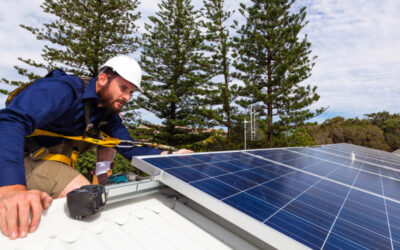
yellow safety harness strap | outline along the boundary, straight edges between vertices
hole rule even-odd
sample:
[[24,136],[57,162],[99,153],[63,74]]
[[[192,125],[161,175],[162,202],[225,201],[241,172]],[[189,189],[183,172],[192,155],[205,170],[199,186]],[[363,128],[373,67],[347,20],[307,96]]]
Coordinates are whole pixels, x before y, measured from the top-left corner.
[[44,160],[55,161],[63,163],[69,166],[71,166],[71,159],[68,157],[62,154],[54,154],[48,153],[48,154],[42,157],[41,160]]
[[[136,142],[126,140],[122,140],[115,138],[113,138],[104,133],[105,132],[100,131],[100,137],[103,139],[97,139],[89,137],[77,136],[68,136],[55,133],[39,129],[35,129],[33,133],[26,137],[42,136],[46,136],[63,138],[75,141],[81,141],[105,147],[130,147],[135,146]],[[78,146],[77,148],[74,142],[72,154],[68,157],[62,154],[53,154],[49,153],[47,149],[41,148],[33,154],[33,159],[38,159],[56,161],[61,162],[74,168],[75,169],[78,160],[79,154]],[[124,144],[126,145],[119,145]]]
[[[149,143],[138,142],[127,140],[121,140],[117,138],[113,138],[101,131],[100,130],[100,135],[101,139],[96,139],[91,137],[77,136],[71,136],[63,135],[39,129],[35,129],[32,134],[26,137],[42,136],[46,136],[63,138],[75,141],[81,141],[105,147],[110,147],[129,148],[135,146],[142,146],[157,147],[157,144]],[[56,161],[61,162],[74,168],[74,170],[78,160],[79,154],[78,148],[74,144],[73,149],[70,157],[60,154],[52,154],[48,152],[48,150],[43,147],[38,150],[38,151],[31,154],[31,159],[38,159]]]
[[[97,139],[89,137],[77,136],[72,136],[62,135],[55,133],[39,129],[35,129],[33,133],[32,134],[27,136],[27,137],[40,136],[44,136],[59,137],[77,141],[81,141],[105,147],[117,147],[121,142],[128,143],[125,141],[121,141],[121,140],[117,138],[113,138],[104,133],[104,132],[100,131],[100,135],[103,139]],[[131,147],[131,145],[128,146]]]
[[75,169],[78,159],[79,155],[79,151],[78,148],[74,147],[70,157],[71,161],[71,168],[72,166],[74,170]]

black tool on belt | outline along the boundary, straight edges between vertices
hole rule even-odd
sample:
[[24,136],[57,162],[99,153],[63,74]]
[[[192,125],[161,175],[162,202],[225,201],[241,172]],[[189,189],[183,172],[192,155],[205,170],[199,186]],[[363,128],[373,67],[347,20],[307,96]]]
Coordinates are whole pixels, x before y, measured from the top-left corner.
[[74,190],[67,194],[67,206],[71,217],[78,219],[81,219],[94,214],[100,210],[105,206],[106,202],[106,195],[104,186],[100,185],[87,185]]

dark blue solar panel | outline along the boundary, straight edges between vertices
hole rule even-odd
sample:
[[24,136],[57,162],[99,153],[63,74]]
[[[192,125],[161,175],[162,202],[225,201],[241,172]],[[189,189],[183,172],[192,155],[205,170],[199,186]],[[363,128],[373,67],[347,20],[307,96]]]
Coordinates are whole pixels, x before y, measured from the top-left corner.
[[[204,162],[199,160],[198,160],[191,156],[187,156],[183,155],[182,156],[174,157],[173,160],[177,162],[182,164],[183,165],[189,165],[200,164]],[[167,158],[162,158],[165,159],[169,159]],[[158,158],[153,158],[156,159]]]
[[276,149],[278,150],[263,150],[249,151],[249,153],[256,155],[257,155],[268,158],[268,159],[281,162],[288,160],[293,160],[293,159],[302,157],[302,155],[301,155],[281,149]]
[[[236,166],[241,168],[242,169],[249,169],[257,167],[258,166],[256,165],[251,163],[251,161],[249,160],[231,160],[228,162]],[[259,166],[263,166],[262,165],[258,165]]]
[[381,174],[383,176],[389,177],[397,179],[400,179],[400,173],[396,171],[390,170],[391,169],[380,168],[379,170],[379,174]]
[[342,219],[338,219],[335,224],[334,229],[333,227],[332,233],[340,236],[348,241],[359,245],[359,248],[380,249],[391,249],[391,244],[390,239],[386,238],[371,231],[365,229],[359,226],[346,221]]
[[213,154],[213,158],[214,157],[220,160],[224,160],[241,159],[245,159],[249,158],[249,155],[242,153],[226,153],[224,154]]
[[368,164],[363,164],[362,168],[361,168],[362,170],[374,173],[379,174],[380,170],[380,168],[379,167]]
[[196,181],[202,179],[208,178],[208,176],[190,168],[185,168],[182,167],[178,168],[169,168],[165,170],[167,172],[172,174],[182,180],[186,182],[191,182]]
[[372,174],[364,172],[360,172],[354,185],[356,187],[362,188],[362,189],[373,192],[377,194],[383,195],[381,180],[381,177],[375,174]]
[[[268,182],[262,185],[276,191],[277,191],[289,197],[293,198],[297,196],[310,187],[314,183],[308,183],[304,181],[306,174],[300,173],[296,172],[298,173],[294,173],[298,176],[302,176],[303,180],[300,178],[298,179],[291,176],[286,176],[278,178],[272,181]],[[308,177],[306,180],[309,181]]]
[[249,168],[254,168],[255,166],[251,164],[247,164],[242,162],[239,160],[229,160],[231,161],[219,162],[212,162],[209,164],[215,164],[217,167],[219,164],[224,165],[224,163],[228,163],[230,165],[234,166],[236,169],[241,170],[245,170]]
[[280,211],[280,212],[267,221],[266,224],[279,231],[280,231],[289,236],[312,248],[321,248],[322,245],[328,233],[328,231],[306,220],[285,211]]
[[313,206],[311,206],[300,201],[295,200],[288,205],[282,210],[288,212],[313,224],[329,231],[330,228],[335,219],[335,216],[324,211]]
[[[272,166],[267,166],[267,167],[254,168],[250,170],[250,171],[259,175],[264,176],[270,179],[271,179],[275,178],[284,174],[286,174],[292,171],[293,170],[281,171],[280,172],[276,171],[276,169],[270,167]],[[283,170],[285,170],[284,168]]]
[[225,174],[229,173],[228,172],[220,168],[218,168],[208,164],[200,164],[196,165],[190,165],[190,167],[198,171],[211,177],[217,176]]
[[226,162],[212,162],[208,164],[211,165],[229,172],[236,172],[242,170],[242,168],[232,163]]
[[323,180],[318,183],[298,197],[297,200],[314,207],[319,209],[325,212],[335,216],[337,215],[349,191],[349,187],[341,186],[331,182]]
[[304,156],[299,157],[301,158],[292,159],[281,162],[283,163],[296,168],[301,169],[315,165],[323,162],[324,161]]
[[383,177],[382,176],[382,181],[384,189],[385,195],[385,196],[390,197],[395,199],[400,200],[400,182],[398,181]]
[[216,177],[216,179],[222,182],[240,190],[245,190],[257,185],[257,183],[253,181],[248,180],[243,178],[238,175],[234,174],[225,174],[227,175],[222,175],[218,177]]
[[312,248],[339,249],[364,249],[368,248],[387,249],[400,247],[400,173],[395,170],[361,161],[354,161],[349,158],[350,153],[336,148],[327,148],[323,147],[303,148],[252,150],[244,152],[215,153],[186,156],[172,156],[156,158],[147,158],[143,160],[168,173],[224,203]]
[[[295,151],[305,155],[311,156],[325,160],[327,160],[332,161],[336,163],[340,163],[343,162],[343,158],[335,156],[331,154],[319,151],[309,148],[292,148],[287,150],[291,151]],[[349,156],[347,153],[347,158],[349,158]]]
[[241,211],[262,222],[263,221],[278,210],[278,208],[274,206],[244,192],[228,198],[223,201],[224,202]]
[[324,246],[324,249],[330,250],[345,249],[358,249],[363,250],[368,248],[363,247],[355,242],[349,240],[334,233],[330,233],[329,237]]
[[252,181],[258,184],[266,182],[266,181],[272,179],[264,175],[261,175],[250,170],[244,170],[236,173],[238,175],[241,177],[250,181]]
[[177,167],[184,166],[183,164],[176,161],[171,158],[150,158],[145,160],[147,161],[147,162],[155,166],[159,166],[157,167],[161,169],[165,170],[164,169]]
[[326,176],[335,170],[339,168],[340,168],[340,166],[332,163],[326,162],[321,162],[323,163],[319,163],[309,166],[305,167],[304,170],[319,175]]
[[222,199],[240,192],[239,190],[229,185],[223,183],[218,180],[214,179],[205,179],[207,180],[202,180],[191,183],[191,185],[192,185],[205,192],[218,199]]
[[196,160],[200,160],[200,161],[204,162],[208,163],[206,162],[220,161],[220,159],[210,154],[211,155],[205,154],[201,154],[197,155],[193,155],[193,156]]
[[388,216],[390,224],[391,234],[394,241],[400,242],[400,204],[395,202],[390,201],[386,201]]
[[345,184],[352,185],[354,182],[360,171],[355,169],[345,167],[341,167],[339,168],[327,176],[329,178],[333,180],[341,182]]
[[343,207],[339,217],[340,218],[359,226],[375,232],[385,237],[390,238],[387,219],[386,214],[384,200],[381,198],[375,197],[362,192],[356,190],[352,190]]
[[253,188],[245,192],[261,200],[273,205],[277,207],[281,207],[288,203],[291,199],[290,197],[285,195],[280,192],[275,191],[266,187],[261,185]]

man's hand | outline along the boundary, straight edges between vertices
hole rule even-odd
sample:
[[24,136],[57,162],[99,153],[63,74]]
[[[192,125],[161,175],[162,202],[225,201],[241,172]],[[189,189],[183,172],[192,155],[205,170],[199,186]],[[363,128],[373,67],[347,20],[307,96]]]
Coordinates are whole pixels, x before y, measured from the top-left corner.
[[[194,153],[194,151],[186,149],[181,149],[179,150],[171,153],[174,154],[183,154]],[[164,151],[160,154],[163,155],[169,154],[168,153],[168,151]]]
[[[46,193],[36,190],[26,190],[26,187],[22,185],[11,185],[0,187],[0,227],[3,234],[13,240],[19,237],[22,238],[26,237],[28,233],[34,232],[38,227],[43,209],[48,209],[53,199]],[[30,217],[30,212],[32,212],[31,222],[29,221]]]
[[175,152],[172,153],[174,154],[185,154],[194,153],[194,151],[186,149],[181,149]]

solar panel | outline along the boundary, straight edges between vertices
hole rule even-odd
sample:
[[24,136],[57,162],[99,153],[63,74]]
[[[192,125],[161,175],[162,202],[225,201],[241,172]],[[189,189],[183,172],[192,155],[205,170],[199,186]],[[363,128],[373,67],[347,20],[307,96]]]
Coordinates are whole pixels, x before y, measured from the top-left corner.
[[399,156],[386,152],[373,149],[358,147],[360,146],[350,145],[345,144],[340,146],[336,145],[328,145],[320,147],[320,149],[325,151],[346,156],[349,152],[356,153],[358,156],[359,160],[375,164],[388,166],[393,167],[400,170],[400,160]]
[[[201,153],[189,155],[179,155],[134,157],[132,164],[147,172],[157,176],[160,181],[202,205],[258,238],[276,248],[299,247],[298,243],[313,248],[368,248],[391,249],[400,247],[400,176],[398,171],[381,160],[379,164],[366,162],[364,158],[358,160],[360,156],[368,155],[369,150],[344,144],[325,146],[313,148],[295,148],[269,149],[226,152]],[[351,159],[350,154],[357,150],[355,160]],[[392,163],[398,160],[393,156]],[[373,151],[376,156],[380,152]]]

